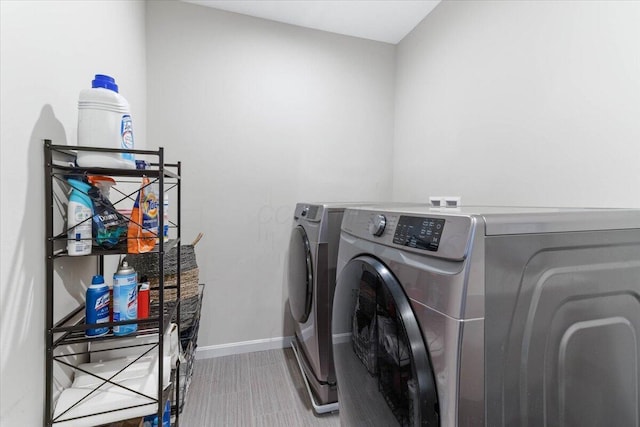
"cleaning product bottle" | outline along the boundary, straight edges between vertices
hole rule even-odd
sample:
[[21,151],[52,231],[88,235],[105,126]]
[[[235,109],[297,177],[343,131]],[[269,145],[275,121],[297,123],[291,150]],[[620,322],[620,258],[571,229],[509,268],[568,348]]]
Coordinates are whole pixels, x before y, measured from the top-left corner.
[[128,221],[122,214],[118,212],[109,199],[110,188],[115,184],[115,180],[109,177],[96,175],[90,175],[86,177],[93,186],[89,192],[89,196],[92,202],[94,212],[92,224],[93,239],[96,245],[106,249],[111,249],[118,245],[126,236]]
[[[86,292],[86,300],[85,307],[86,315],[85,320],[87,324],[105,323],[109,321],[109,303],[110,301],[109,288],[105,283],[102,275],[96,275],[92,277],[92,282]],[[86,336],[91,337],[100,336],[108,333],[109,327],[101,327],[99,328],[92,328],[85,331]]]
[[[125,98],[118,93],[118,87],[113,77],[97,74],[92,82],[92,88],[81,90],[78,105],[78,146],[84,146],[134,150],[134,142],[132,121],[129,104]],[[78,165],[82,167],[99,167],[136,169],[134,154],[118,152],[114,153],[91,151],[78,151],[77,158]]]
[[91,186],[81,181],[73,179],[68,179],[67,182],[71,185],[72,189],[69,199],[67,215],[67,251],[70,256],[74,256],[87,255],[91,253],[92,241],[92,221],[91,219],[93,215],[92,202],[87,194]]
[[171,408],[170,401],[165,402],[165,408],[163,413],[162,422],[161,426],[159,425],[158,420],[157,414],[152,414],[144,417],[143,420],[142,427],[170,427],[171,425]]
[[[133,268],[129,266],[126,260],[123,260],[117,271],[114,275],[113,294],[113,321],[116,322],[137,319],[137,304],[138,300],[137,291],[137,274]],[[137,324],[116,325],[113,328],[114,335],[119,336],[130,334],[137,330]]]
[[101,194],[108,200],[110,196],[110,191],[111,187],[115,185],[116,181],[112,178],[107,176],[97,175],[88,175],[87,178],[90,184],[94,185],[99,189]]

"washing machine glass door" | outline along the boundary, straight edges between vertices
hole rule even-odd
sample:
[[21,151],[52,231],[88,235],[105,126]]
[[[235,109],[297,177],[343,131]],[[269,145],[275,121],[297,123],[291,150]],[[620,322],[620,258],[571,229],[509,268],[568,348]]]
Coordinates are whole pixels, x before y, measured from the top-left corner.
[[302,226],[297,226],[292,233],[290,243],[290,256],[288,268],[288,279],[289,301],[291,312],[295,320],[300,323],[306,322],[311,311],[311,307],[313,290],[313,276],[311,247],[305,231]]
[[360,256],[349,262],[338,276],[334,298],[333,319],[333,351],[338,387],[338,399],[340,403],[340,417],[342,425],[407,426],[439,426],[439,414],[437,394],[429,353],[410,303],[400,284],[390,271],[377,259],[367,256]]

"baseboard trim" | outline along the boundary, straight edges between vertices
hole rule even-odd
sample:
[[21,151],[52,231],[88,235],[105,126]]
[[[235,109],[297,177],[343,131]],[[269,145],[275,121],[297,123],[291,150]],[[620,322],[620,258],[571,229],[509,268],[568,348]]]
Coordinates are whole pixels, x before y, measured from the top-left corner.
[[199,360],[246,353],[267,350],[287,348],[291,346],[292,336],[280,337],[248,341],[208,346],[198,346],[195,356],[197,360]]

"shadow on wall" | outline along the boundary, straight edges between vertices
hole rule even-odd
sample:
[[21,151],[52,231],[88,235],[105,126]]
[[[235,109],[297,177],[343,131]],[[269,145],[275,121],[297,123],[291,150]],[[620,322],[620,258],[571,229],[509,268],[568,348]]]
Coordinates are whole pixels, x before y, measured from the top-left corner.
[[[0,323],[2,331],[0,338],[0,363],[3,381],[11,381],[13,393],[3,396],[3,406],[12,411],[28,410],[22,405],[15,405],[21,402],[33,402],[33,396],[44,395],[44,363],[37,363],[38,358],[44,358],[45,315],[45,247],[44,158],[43,151],[44,139],[51,139],[57,144],[67,144],[67,138],[63,125],[55,116],[53,109],[50,105],[44,105],[30,136],[26,158],[16,160],[13,179],[17,182],[26,179],[26,194],[24,206],[12,206],[11,209],[21,214],[20,224],[12,224],[12,228],[18,232],[9,267],[8,281],[0,286]],[[40,370],[27,376],[23,372],[26,368]],[[80,292],[74,289],[72,299],[83,298]],[[64,280],[68,270],[57,272]],[[36,381],[28,380],[37,377]],[[16,372],[12,377],[11,372]]]

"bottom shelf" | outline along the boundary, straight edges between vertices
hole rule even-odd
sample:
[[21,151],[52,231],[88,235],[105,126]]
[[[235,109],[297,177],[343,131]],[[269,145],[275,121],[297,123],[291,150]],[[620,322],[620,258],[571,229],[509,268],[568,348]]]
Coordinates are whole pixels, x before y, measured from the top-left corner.
[[[156,412],[158,408],[158,356],[141,359],[134,363],[125,358],[102,363],[91,363],[80,365],[83,370],[91,373],[78,372],[72,385],[61,393],[56,403],[52,425],[58,427],[90,427],[132,418],[142,417]],[[170,389],[172,382],[167,375],[163,381],[166,390]],[[163,357],[164,366],[169,367],[171,362],[171,357]],[[111,377],[118,385],[103,382]]]
[[[145,416],[157,413],[159,403],[168,401],[173,393],[174,385],[177,380],[173,362],[178,360],[179,335],[175,326],[163,337],[165,355],[161,357],[157,348],[157,338],[150,336],[143,337],[139,336],[124,337],[118,340],[92,342],[89,349],[90,362],[72,366],[57,357],[53,358],[62,364],[74,368],[74,378],[69,387],[61,391],[57,399],[51,425],[58,427],[91,427]],[[163,368],[162,382],[164,390],[160,395],[158,376],[161,361]]]

